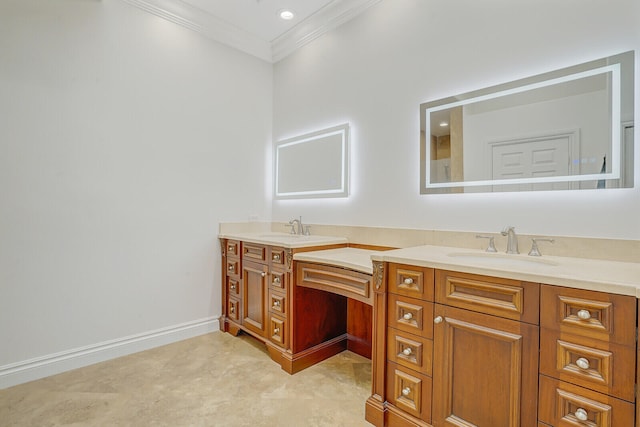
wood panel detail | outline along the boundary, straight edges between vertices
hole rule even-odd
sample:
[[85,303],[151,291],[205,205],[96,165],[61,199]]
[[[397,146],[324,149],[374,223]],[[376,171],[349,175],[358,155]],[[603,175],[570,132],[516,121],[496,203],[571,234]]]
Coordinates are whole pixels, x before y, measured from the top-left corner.
[[433,386],[433,425],[448,426],[481,426],[534,427],[537,422],[536,412],[538,327],[528,324],[436,304],[435,315],[442,319],[434,327],[434,355]]
[[405,297],[393,294],[389,294],[388,301],[388,325],[399,330],[427,338],[433,338],[433,303]]
[[436,274],[436,302],[443,304],[530,323],[538,324],[538,285],[525,282],[470,274],[438,270]]
[[393,363],[389,362],[387,385],[387,397],[388,401],[400,409],[416,417],[431,422],[431,396],[432,382],[431,378],[411,370],[407,370]]
[[296,286],[300,286],[317,289],[355,299],[362,302],[373,305],[372,280],[371,275],[355,271],[342,268],[312,263],[298,262],[296,268]]
[[634,346],[636,342],[636,301],[634,297],[610,294],[600,292],[546,285],[541,285],[541,305],[547,308],[541,314],[541,326],[547,328],[609,342],[614,342],[628,346]]
[[414,335],[401,333],[390,327],[388,331],[387,352],[387,358],[391,361],[406,367],[423,373],[428,376],[432,376],[433,341]]
[[635,348],[570,334],[561,334],[560,332],[542,328],[540,334],[541,338],[540,359],[540,372],[546,375],[629,401],[635,401],[635,378],[628,373],[635,371]]
[[261,245],[252,243],[243,242],[242,247],[242,256],[243,260],[249,260],[257,262],[267,262],[267,248],[265,245]]
[[434,291],[434,270],[430,268],[422,268],[408,265],[396,264],[389,264],[389,292],[410,297],[429,301],[433,301]]
[[632,426],[634,421],[634,405],[628,402],[541,375],[540,380],[540,397],[539,420],[547,424],[559,427],[613,427]]

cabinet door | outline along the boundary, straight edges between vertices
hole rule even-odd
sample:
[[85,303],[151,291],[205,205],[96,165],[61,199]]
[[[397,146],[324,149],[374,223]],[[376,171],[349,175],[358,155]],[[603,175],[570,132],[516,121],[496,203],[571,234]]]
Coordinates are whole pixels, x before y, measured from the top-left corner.
[[242,311],[243,319],[242,324],[249,330],[261,336],[266,336],[267,318],[267,265],[244,261],[242,269],[243,285],[243,297],[242,301],[243,307]]
[[433,409],[433,425],[437,427],[446,426],[467,427],[472,426],[533,427],[537,425],[536,403],[537,397],[537,372],[538,326],[437,304],[434,310]]

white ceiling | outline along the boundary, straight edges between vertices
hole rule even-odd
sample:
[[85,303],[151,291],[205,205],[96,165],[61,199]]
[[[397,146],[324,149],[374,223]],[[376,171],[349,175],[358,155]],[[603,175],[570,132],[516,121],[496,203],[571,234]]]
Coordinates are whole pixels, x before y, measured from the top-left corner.
[[[315,12],[333,2],[333,0],[182,0],[185,2],[225,21],[241,30],[251,33],[267,42],[271,42]],[[277,14],[282,9],[292,10],[296,16],[292,21],[285,21],[279,18]]]
[[[210,38],[270,62],[276,62],[319,36],[356,16],[380,0],[123,0],[126,2],[163,18],[196,31]],[[282,9],[292,10],[296,15],[292,21],[282,21],[277,14]]]

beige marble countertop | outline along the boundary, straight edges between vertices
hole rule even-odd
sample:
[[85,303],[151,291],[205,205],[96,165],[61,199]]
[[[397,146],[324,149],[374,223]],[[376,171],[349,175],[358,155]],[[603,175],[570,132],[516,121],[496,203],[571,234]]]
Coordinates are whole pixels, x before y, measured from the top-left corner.
[[342,248],[314,251],[295,253],[293,259],[297,261],[302,261],[333,265],[369,274],[373,274],[372,259],[372,255],[377,254],[377,251],[355,248],[348,248]]
[[347,239],[343,237],[312,235],[296,235],[285,233],[266,231],[259,231],[257,232],[222,233],[217,236],[220,238],[224,238],[244,241],[254,243],[290,248],[297,248],[326,245],[335,244],[344,244],[349,243]]
[[532,257],[525,254],[511,255],[503,253],[489,253],[478,250],[441,246],[425,245],[374,253],[371,260],[400,263],[470,273],[534,282],[640,297],[640,263],[622,262],[555,256]]

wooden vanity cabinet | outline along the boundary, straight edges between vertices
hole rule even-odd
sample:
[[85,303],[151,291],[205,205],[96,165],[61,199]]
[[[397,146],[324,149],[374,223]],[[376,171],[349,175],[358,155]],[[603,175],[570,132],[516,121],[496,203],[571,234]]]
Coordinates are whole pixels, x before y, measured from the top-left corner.
[[636,391],[636,314],[637,300],[633,297],[542,284],[541,291],[540,403],[539,408],[539,420],[550,425],[607,427],[634,426]]
[[538,284],[441,270],[436,270],[435,275],[435,288],[433,378],[433,426],[478,426],[535,427],[537,423],[536,401],[537,397],[538,367],[537,351],[538,347]]
[[293,256],[295,252],[324,249],[332,249],[345,246],[344,244],[336,244],[292,249],[231,239],[220,239],[222,252],[222,314],[220,322],[221,330],[236,335],[243,331],[250,334],[264,343],[272,359],[279,363],[285,371],[292,373],[302,368],[297,365],[292,350],[293,337],[295,329],[293,325]]
[[[640,375],[640,349],[636,335],[640,305],[634,297],[442,270],[433,270],[402,264],[374,262],[374,280],[377,284],[374,302],[374,335],[372,393],[366,404],[366,419],[375,426],[495,427],[640,427],[640,410],[636,405],[637,385]],[[433,294],[424,285],[429,275],[433,275]]]

